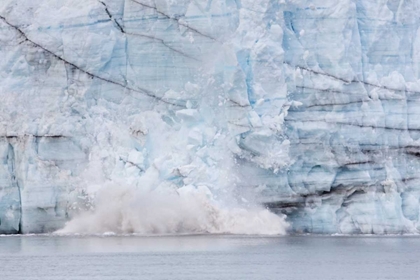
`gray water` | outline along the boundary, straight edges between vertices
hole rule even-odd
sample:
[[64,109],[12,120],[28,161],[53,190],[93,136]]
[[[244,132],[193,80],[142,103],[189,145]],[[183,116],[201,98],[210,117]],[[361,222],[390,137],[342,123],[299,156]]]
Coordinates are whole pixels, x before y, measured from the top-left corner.
[[305,236],[269,237],[227,236],[202,236],[128,237],[106,237],[8,236],[0,237],[0,280],[29,279],[87,279],[180,279],[275,279],[292,280],[314,279],[318,280],[337,279],[353,280],[374,279],[420,279],[420,238],[412,237],[309,237]]

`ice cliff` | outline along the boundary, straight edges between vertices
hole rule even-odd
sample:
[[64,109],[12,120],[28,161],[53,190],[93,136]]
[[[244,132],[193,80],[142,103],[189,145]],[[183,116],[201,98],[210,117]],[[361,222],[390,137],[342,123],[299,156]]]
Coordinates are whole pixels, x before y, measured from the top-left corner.
[[[178,0],[1,0],[0,6],[0,233],[50,232],[58,229],[80,212],[94,207],[95,194],[102,188],[131,189],[154,193],[154,204],[167,204],[168,200],[157,199],[155,194],[171,192],[181,199],[186,191],[202,193],[211,200],[238,205],[243,209],[262,202],[279,215],[286,214],[290,232],[335,233],[412,233],[420,231],[420,139],[420,2],[412,0]],[[110,204],[127,201],[119,195],[105,195]],[[137,209],[148,216],[148,206]],[[251,218],[271,222],[258,215]]]

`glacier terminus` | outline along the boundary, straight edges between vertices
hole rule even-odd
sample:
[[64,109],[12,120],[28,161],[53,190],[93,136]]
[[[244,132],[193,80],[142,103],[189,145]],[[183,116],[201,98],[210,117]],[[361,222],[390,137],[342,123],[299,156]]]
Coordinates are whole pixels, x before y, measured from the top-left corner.
[[0,5],[0,234],[55,232],[176,233],[190,232],[272,234],[297,233],[344,234],[386,234],[419,233],[420,227],[420,101],[420,2],[411,0],[170,0],[1,0]]

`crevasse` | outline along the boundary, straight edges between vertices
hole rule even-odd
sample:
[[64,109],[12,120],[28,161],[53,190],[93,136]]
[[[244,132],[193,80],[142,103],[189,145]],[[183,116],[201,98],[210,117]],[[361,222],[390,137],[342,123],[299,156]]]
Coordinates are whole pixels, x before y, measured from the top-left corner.
[[[318,0],[271,1],[267,0],[154,0],[74,0],[56,1],[2,0],[0,8],[0,233],[50,232],[63,228],[67,221],[73,221],[66,227],[84,231],[74,222],[79,219],[93,227],[89,230],[152,233],[195,231],[245,233],[283,233],[288,223],[290,232],[335,233],[414,233],[420,230],[419,218],[420,186],[419,175],[420,143],[419,20],[420,5],[416,1]],[[162,225],[169,212],[180,208],[178,223]],[[107,206],[95,204],[98,199],[103,203],[105,197],[118,212],[107,213]],[[154,217],[159,223],[153,223],[143,217]],[[276,217],[258,204],[269,207]],[[91,222],[92,215],[102,219]],[[255,227],[267,229],[261,232],[255,231]],[[192,208],[196,216],[185,210]],[[80,218],[87,211],[90,217]]]

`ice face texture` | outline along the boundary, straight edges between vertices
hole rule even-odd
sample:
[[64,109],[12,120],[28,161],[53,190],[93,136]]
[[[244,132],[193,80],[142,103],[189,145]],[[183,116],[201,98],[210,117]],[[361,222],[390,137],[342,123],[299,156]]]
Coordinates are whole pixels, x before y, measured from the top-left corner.
[[166,193],[204,190],[209,199],[225,204],[240,204],[243,209],[254,203],[264,203],[278,214],[286,214],[292,232],[334,233],[414,233],[420,230],[419,216],[420,182],[418,174],[420,160],[420,29],[418,1],[318,0],[193,0],[62,0],[2,0],[0,7],[0,233],[50,232],[63,227],[64,223],[85,209],[93,208],[95,194],[106,186],[128,188],[143,192]]

